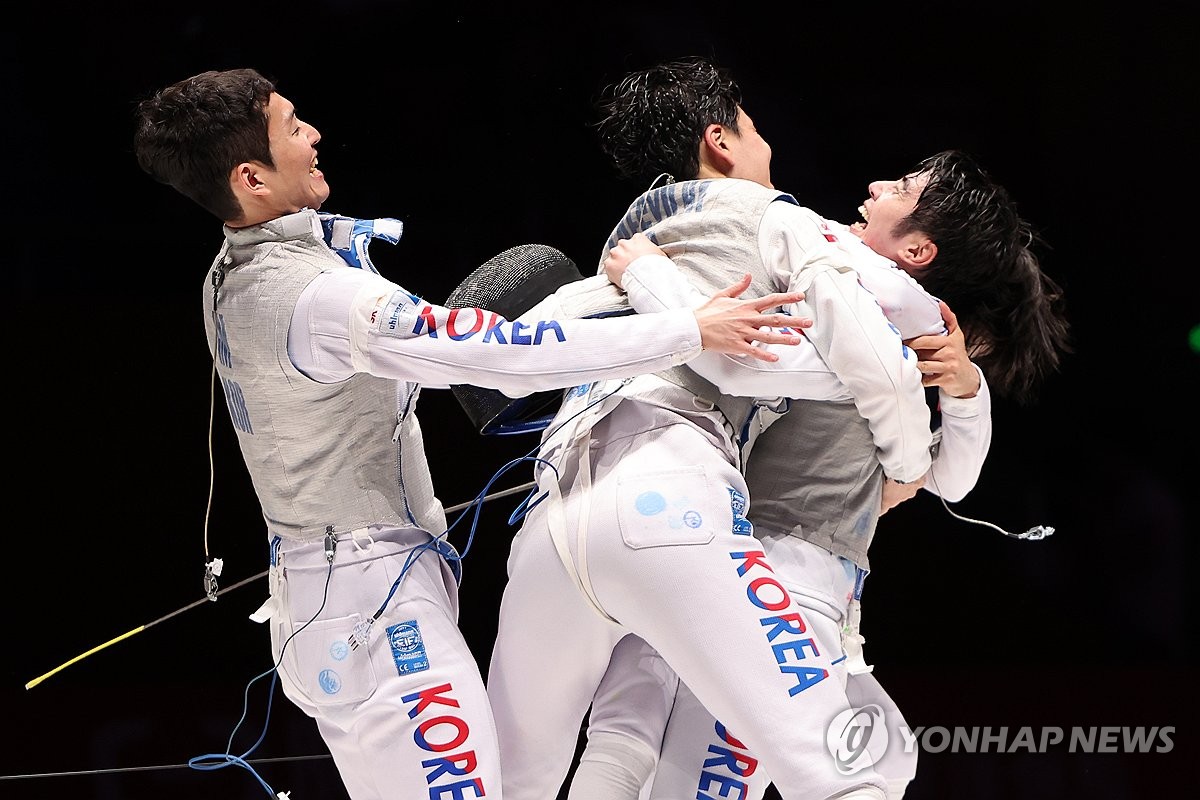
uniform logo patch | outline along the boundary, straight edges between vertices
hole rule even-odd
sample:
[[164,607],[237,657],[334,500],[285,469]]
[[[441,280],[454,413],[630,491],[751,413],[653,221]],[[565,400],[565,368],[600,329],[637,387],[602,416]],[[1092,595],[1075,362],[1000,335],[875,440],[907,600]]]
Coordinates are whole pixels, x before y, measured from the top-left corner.
[[413,620],[390,626],[386,631],[398,674],[405,675],[426,670],[430,667],[425,647],[417,622]]
[[343,684],[339,674],[331,669],[323,669],[318,676],[318,683],[322,690],[328,695],[336,695],[341,689]]
[[739,535],[753,535],[753,526],[746,516],[747,504],[745,496],[731,487],[727,487],[730,495],[732,518],[732,533]]
[[661,493],[654,491],[648,491],[639,495],[635,501],[635,507],[640,514],[644,516],[652,516],[660,513],[666,509],[666,501]]

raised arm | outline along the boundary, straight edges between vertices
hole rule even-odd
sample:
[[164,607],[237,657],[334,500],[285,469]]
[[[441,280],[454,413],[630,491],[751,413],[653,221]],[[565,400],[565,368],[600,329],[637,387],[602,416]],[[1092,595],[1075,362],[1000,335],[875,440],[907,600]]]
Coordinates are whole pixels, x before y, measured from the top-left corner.
[[847,252],[824,238],[810,210],[777,203],[764,217],[760,237],[760,249],[775,272],[791,275],[790,290],[804,291],[806,298],[798,304],[798,312],[815,320],[805,333],[852,394],[856,407],[869,424],[885,476],[906,483],[921,479],[930,467],[930,417],[914,352],[902,344],[899,332],[885,317],[877,299],[860,283],[853,252]]
[[[850,394],[809,341],[803,340],[796,346],[774,346],[761,343],[754,345],[756,360],[716,353],[706,353],[689,362],[689,366],[727,394],[760,397],[783,397],[818,400],[850,399]],[[631,306],[640,313],[660,312],[671,309],[695,307],[705,299],[663,250],[641,233],[629,238],[620,240],[603,263],[605,274],[625,291]],[[788,330],[801,330],[813,324],[811,319],[792,316],[787,319]],[[774,358],[761,358],[769,352]]]
[[762,314],[767,298],[736,300],[737,287],[728,287],[702,308],[604,319],[548,318],[509,320],[482,308],[447,308],[424,301],[378,275],[349,269],[335,270],[318,278],[298,303],[289,335],[289,348],[297,368],[319,381],[332,382],[360,372],[436,386],[468,384],[519,394],[662,370],[697,357],[705,347],[720,351],[745,352],[753,341],[784,342],[788,337],[759,327],[775,327],[783,319],[775,314]]
[[[773,369],[738,369],[738,359],[698,360],[689,365],[728,393],[765,397],[806,395],[801,387],[825,380],[826,393],[808,392],[814,400],[851,397],[870,426],[886,476],[905,482],[920,480],[930,465],[929,415],[914,354],[902,345],[899,332],[887,322],[876,298],[860,284],[853,257],[822,237],[806,210],[779,203],[774,218],[765,217],[760,247],[779,283],[787,281],[789,289],[805,291],[806,299],[791,308],[796,317],[810,317],[815,323],[806,332],[818,359],[787,364],[775,375]],[[657,283],[663,272],[642,283],[640,263],[630,276],[627,262],[624,270],[610,270],[629,290],[631,305],[651,311],[695,302],[696,293],[676,282]],[[617,259],[646,252],[644,244],[631,239],[628,245],[614,249]],[[846,389],[839,392],[831,377],[836,377]],[[665,262],[648,262],[669,271]]]

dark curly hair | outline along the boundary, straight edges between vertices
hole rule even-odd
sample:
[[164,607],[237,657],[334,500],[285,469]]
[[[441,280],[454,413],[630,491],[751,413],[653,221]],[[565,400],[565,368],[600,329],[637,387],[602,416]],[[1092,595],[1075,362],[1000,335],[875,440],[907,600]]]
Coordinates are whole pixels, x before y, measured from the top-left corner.
[[[928,292],[946,301],[957,316],[973,360],[982,368],[994,392],[1026,404],[1045,378],[1059,367],[1062,354],[1071,352],[1061,288],[1043,272],[1031,248],[1036,238],[1005,190],[968,154],[950,149],[920,162],[911,172],[927,174],[929,179],[913,212],[897,224],[896,236],[920,230],[938,245],[937,256],[917,279]],[[666,173],[676,180],[694,180],[699,172],[699,146],[706,126],[716,123],[736,131],[741,89],[728,72],[697,56],[668,62],[630,74],[604,90],[599,104],[601,118],[597,125],[600,144],[622,178],[649,182]]]
[[234,69],[223,71],[207,71],[165,87],[139,103],[135,113],[134,149],[139,166],[155,179],[174,188],[223,221],[239,218],[242,210],[229,184],[229,173],[238,163],[254,160],[273,167],[269,141],[267,106],[275,86],[274,82],[252,69]]
[[1043,379],[1058,368],[1063,353],[1071,352],[1062,290],[1041,268],[1031,248],[1037,238],[1008,195],[970,155],[949,149],[921,161],[908,174],[925,174],[929,178],[912,213],[897,223],[894,233],[924,232],[937,246],[937,256],[917,279],[927,291],[945,301],[955,312],[972,355],[997,393],[1027,403]]
[[711,124],[721,124],[736,133],[741,94],[740,88],[727,71],[698,56],[664,63],[645,70],[632,73],[605,89],[598,104],[602,117],[596,125],[601,146],[622,178],[649,182],[665,172],[678,181],[695,179],[699,171],[699,147],[705,128]]

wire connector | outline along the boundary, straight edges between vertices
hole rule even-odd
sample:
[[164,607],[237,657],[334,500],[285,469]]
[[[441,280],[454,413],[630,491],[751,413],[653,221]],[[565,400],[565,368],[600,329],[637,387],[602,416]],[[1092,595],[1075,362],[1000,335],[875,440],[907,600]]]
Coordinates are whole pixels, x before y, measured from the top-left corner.
[[328,525],[324,537],[324,551],[326,559],[329,564],[333,564],[337,542],[332,525]]
[[223,560],[219,558],[215,558],[205,564],[204,586],[207,598],[211,601],[217,601],[218,585],[216,578],[220,576],[223,569]]
[[355,650],[361,645],[365,646],[368,642],[371,628],[378,617],[370,617],[356,623],[348,640],[349,645],[351,650]]
[[280,791],[276,793],[276,797],[280,800],[290,800],[290,794],[291,790],[286,791]]

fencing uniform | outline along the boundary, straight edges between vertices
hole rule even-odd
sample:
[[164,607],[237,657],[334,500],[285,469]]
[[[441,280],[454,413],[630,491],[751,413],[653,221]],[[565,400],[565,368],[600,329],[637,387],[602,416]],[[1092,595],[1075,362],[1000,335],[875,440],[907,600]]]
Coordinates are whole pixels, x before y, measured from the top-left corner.
[[271,622],[273,652],[286,697],[314,718],[353,799],[502,796],[495,733],[481,675],[458,628],[457,554],[444,540],[446,517],[432,487],[415,407],[422,384],[476,383],[519,394],[671,367],[700,353],[699,329],[691,311],[615,320],[549,319],[506,320],[479,308],[449,309],[425,302],[377,274],[366,257],[365,231],[343,219],[306,210],[255,226],[231,229],[204,282],[204,310],[209,343],[241,449],[262,509],[270,551],[271,598],[260,615]]
[[[751,500],[748,516],[780,582],[807,613],[818,649],[832,657],[834,674],[850,708],[877,707],[891,738],[866,760],[888,783],[889,797],[898,798],[915,773],[916,752],[905,753],[899,727],[906,724],[898,708],[873,676],[862,655],[858,602],[869,566],[867,551],[878,521],[883,474],[870,428],[842,387],[830,386],[830,376],[797,354],[778,351],[785,365],[775,370],[759,370],[754,380],[741,385],[767,395],[784,395],[788,411],[780,416],[766,408],[752,420],[753,434],[745,438],[746,478]],[[730,797],[762,798],[771,779],[756,753],[741,740],[738,728],[715,720],[684,681],[677,686],[653,783],[641,789],[640,795],[658,800],[715,797],[722,786]],[[929,487],[953,502],[966,494],[976,481],[991,441],[988,389],[981,376],[981,391],[973,398],[941,397],[937,454]],[[831,239],[855,258],[861,281],[876,297],[904,338],[945,332],[936,300],[891,262],[873,253],[842,226],[827,222],[822,225]],[[668,712],[650,702],[653,695],[641,687],[636,704],[621,701],[621,686],[637,686],[663,671],[651,654],[628,643],[613,657],[605,695],[598,695],[589,726],[601,743],[614,736],[614,721],[633,716],[644,720],[648,731]],[[642,311],[690,303],[693,291],[669,259],[645,257],[630,265],[625,280],[632,306]],[[585,751],[578,781],[615,785],[605,772],[621,776],[625,786],[604,796],[636,798],[640,793],[624,790],[644,766],[627,760],[624,774],[600,744],[598,757]],[[695,361],[694,368],[708,375],[747,368],[739,360],[716,356]],[[804,724],[824,735],[840,708],[833,706],[815,711]],[[817,762],[835,763],[829,744],[825,740],[802,756]],[[641,731],[637,724],[625,720],[620,731]],[[825,797],[815,790],[806,797]]]
[[[869,786],[882,797],[884,781],[869,770],[850,777],[800,755],[822,745],[824,732],[802,724],[814,709],[846,704],[829,654],[815,646],[808,612],[790,597],[751,532],[735,427],[705,396],[704,379],[677,371],[583,386],[570,393],[544,435],[537,486],[544,499],[533,506],[513,543],[488,682],[500,739],[505,795],[512,800],[543,800],[556,794],[571,765],[580,725],[602,684],[614,652],[640,653],[630,632],[651,646],[730,730],[736,730],[769,768],[784,797],[830,796]],[[737,178],[673,184],[638,197],[608,242],[641,230],[711,283],[702,287],[727,285],[750,270],[758,292],[802,289],[808,297],[795,312],[815,318],[810,337],[821,356],[837,364],[872,356],[874,367],[847,367],[847,379],[868,402],[863,408],[890,473],[903,480],[916,479],[929,468],[929,418],[915,365],[872,297],[858,283],[844,258],[789,196]],[[610,759],[655,759],[661,738],[645,725],[653,741],[624,730],[608,740]]]

